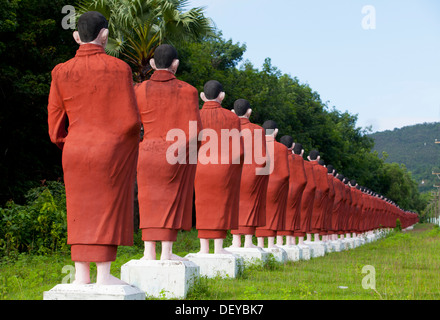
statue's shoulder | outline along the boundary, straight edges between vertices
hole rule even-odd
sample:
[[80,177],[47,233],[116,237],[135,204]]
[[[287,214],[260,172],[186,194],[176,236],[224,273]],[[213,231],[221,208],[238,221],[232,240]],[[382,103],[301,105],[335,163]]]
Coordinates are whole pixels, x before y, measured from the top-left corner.
[[196,88],[190,84],[182,80],[180,80],[176,78],[176,81],[178,81],[179,87],[183,90],[187,91],[194,94],[194,93],[198,95],[198,92]]

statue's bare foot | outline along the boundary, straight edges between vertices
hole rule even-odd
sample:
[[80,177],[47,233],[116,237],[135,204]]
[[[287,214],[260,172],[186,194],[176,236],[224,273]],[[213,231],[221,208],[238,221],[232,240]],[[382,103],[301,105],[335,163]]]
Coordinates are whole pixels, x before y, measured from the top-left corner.
[[144,256],[140,259],[143,260],[156,260],[156,254],[154,254],[144,253]]
[[78,280],[74,280],[72,283],[72,284],[77,285],[86,285],[92,283],[89,281],[84,281]]
[[165,255],[167,256],[162,255],[160,260],[164,261],[168,260],[185,261],[190,261],[187,258],[181,257],[175,254],[170,254],[172,255]]
[[128,285],[127,283],[111,275],[109,275],[102,279],[98,279],[96,283],[98,285]]
[[213,253],[218,254],[231,254],[233,253],[224,249],[218,249]]

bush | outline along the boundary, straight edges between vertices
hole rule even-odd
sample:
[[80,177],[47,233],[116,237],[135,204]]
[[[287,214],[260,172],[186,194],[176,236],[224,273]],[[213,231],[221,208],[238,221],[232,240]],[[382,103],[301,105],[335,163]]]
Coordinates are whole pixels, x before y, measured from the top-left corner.
[[402,227],[400,219],[396,219],[396,224],[394,230],[398,232],[400,232],[402,229]]
[[26,195],[26,205],[19,205],[11,201],[7,202],[5,208],[0,208],[0,256],[5,256],[10,257],[24,252],[34,254],[45,255],[59,251],[63,251],[67,250],[67,243],[66,199],[64,187],[63,183],[51,181],[46,183],[42,186],[30,190]]

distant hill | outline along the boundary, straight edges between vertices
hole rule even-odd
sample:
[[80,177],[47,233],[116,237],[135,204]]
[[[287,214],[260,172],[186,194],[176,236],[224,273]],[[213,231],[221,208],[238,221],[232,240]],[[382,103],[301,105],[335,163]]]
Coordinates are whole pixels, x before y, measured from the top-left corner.
[[411,126],[407,126],[399,129],[389,130],[375,133],[370,135],[375,141],[375,146],[373,150],[378,151],[380,158],[384,150],[388,155],[386,162],[390,163],[395,162],[405,165],[419,185],[419,191],[424,192],[434,190],[433,184],[440,185],[440,181],[432,172],[440,172],[440,144],[435,144],[436,138],[440,143],[440,121],[433,123],[425,123]]

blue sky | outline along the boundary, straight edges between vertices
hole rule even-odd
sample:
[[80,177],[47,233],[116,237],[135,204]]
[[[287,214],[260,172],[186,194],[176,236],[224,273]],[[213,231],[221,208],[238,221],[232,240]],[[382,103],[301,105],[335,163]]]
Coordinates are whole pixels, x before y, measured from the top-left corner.
[[[282,71],[310,85],[330,107],[358,115],[358,127],[372,126],[373,132],[393,129],[419,123],[440,121],[440,1],[435,0],[239,0],[190,0],[187,8],[203,6],[208,17],[212,18],[225,39],[246,44],[247,48],[244,58],[249,60],[260,69],[266,57],[271,58],[272,64]],[[362,22],[371,17],[376,29],[364,29]],[[365,6],[372,6],[376,12],[374,17],[372,11],[361,12]]]

